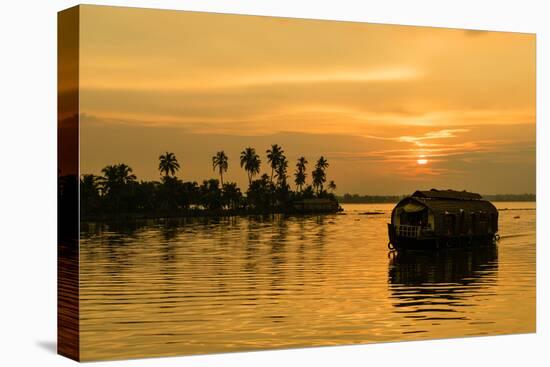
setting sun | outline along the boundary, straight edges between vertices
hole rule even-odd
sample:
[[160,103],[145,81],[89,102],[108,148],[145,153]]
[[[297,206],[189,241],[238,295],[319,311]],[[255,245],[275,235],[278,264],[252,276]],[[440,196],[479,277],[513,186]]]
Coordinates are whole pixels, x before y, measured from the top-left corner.
[[428,160],[424,158],[420,158],[422,159],[418,159],[417,162],[420,165],[426,165],[428,162]]

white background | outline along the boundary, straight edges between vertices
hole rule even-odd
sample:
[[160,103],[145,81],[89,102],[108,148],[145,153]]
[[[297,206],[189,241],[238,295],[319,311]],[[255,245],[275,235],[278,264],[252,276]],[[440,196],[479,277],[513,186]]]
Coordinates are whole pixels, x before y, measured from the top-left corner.
[[[76,363],[55,354],[56,326],[56,11],[78,4],[74,1],[51,0],[3,2],[0,8],[0,200],[0,366],[68,366]],[[436,0],[321,1],[279,0],[247,1],[242,0],[150,1],[91,1],[87,3],[294,17],[513,31],[537,33],[537,156],[538,218],[537,245],[537,334],[399,343],[374,344],[361,346],[321,348],[123,361],[98,363],[93,366],[230,366],[331,365],[414,366],[544,365],[549,344],[548,291],[548,224],[548,175],[542,164],[549,153],[548,118],[549,87],[550,11],[546,9],[546,1]]]

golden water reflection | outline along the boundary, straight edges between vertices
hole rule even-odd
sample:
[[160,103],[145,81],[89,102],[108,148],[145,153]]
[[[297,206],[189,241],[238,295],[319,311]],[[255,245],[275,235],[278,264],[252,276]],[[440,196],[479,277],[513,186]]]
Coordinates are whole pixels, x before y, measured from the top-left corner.
[[[498,245],[474,251],[388,256],[386,226],[392,206],[384,204],[346,205],[345,215],[288,217],[278,216],[160,220],[118,224],[82,223],[80,284],[81,288],[81,353],[84,360],[204,353],[292,347],[348,344],[505,333],[532,332],[535,328],[535,210],[521,210],[526,204],[520,208],[501,212],[501,240]],[[383,215],[363,215],[377,210],[383,211]]]

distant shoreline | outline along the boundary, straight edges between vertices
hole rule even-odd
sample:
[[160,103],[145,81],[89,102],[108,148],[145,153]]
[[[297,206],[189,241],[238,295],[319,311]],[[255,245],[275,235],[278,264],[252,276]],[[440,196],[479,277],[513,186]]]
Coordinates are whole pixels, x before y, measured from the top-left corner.
[[[385,203],[396,204],[402,199],[410,195],[371,195],[345,194],[341,196],[336,194],[336,198],[340,204],[380,204]],[[492,195],[482,195],[483,199],[493,202],[536,202],[536,194],[494,194]]]

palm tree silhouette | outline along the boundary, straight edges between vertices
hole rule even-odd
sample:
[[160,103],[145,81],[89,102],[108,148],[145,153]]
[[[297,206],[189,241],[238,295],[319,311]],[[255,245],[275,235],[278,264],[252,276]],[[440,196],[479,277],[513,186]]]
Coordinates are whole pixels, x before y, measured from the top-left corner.
[[334,181],[332,180],[331,180],[328,185],[328,188],[332,191],[330,192],[334,192],[334,189],[335,191],[337,187]]
[[320,168],[324,170],[329,166],[328,162],[322,155],[318,160],[316,164],[316,168]]
[[133,172],[132,168],[122,163],[123,164],[108,165],[102,169],[103,176],[101,179],[102,187],[106,193],[107,193],[121,186],[129,183],[134,181],[137,177],[131,172]]
[[318,194],[322,191],[323,182],[327,179],[324,177],[324,173],[322,169],[316,168],[312,173],[312,183]]
[[306,166],[308,163],[308,162],[305,157],[304,158],[303,156],[299,158],[297,162],[296,167],[300,170],[304,172],[306,171]]
[[103,176],[99,180],[103,194],[108,198],[108,206],[115,210],[119,210],[123,201],[123,197],[127,187],[136,180],[136,176],[132,173],[132,169],[124,163],[106,166],[102,170]]
[[308,162],[305,157],[300,157],[297,162],[296,166],[295,179],[295,180],[296,185],[301,193],[302,189],[302,188],[305,183],[307,175],[305,173]]
[[275,144],[273,144],[270,149],[266,150],[268,162],[269,162],[272,170],[271,173],[271,181],[273,181],[273,177],[275,169],[277,169],[279,162],[283,156],[284,151],[282,149],[279,145]]
[[118,168],[119,176],[121,180],[124,184],[127,184],[136,180],[136,176],[133,172],[132,168],[128,166],[125,164],[118,164]]
[[92,174],[83,174],[80,179],[81,191],[93,192],[97,192],[98,187],[99,177]]
[[285,156],[281,156],[279,159],[278,164],[275,170],[276,176],[278,182],[280,187],[284,187],[286,184],[287,174],[288,162]]
[[260,172],[261,161],[259,156],[256,152],[254,148],[249,147],[241,152],[240,161],[240,166],[246,170],[248,177],[249,183],[249,187],[253,177]]
[[326,175],[325,170],[329,165],[327,160],[322,156],[317,161],[315,170],[312,173],[313,182],[313,186],[317,188],[317,190],[318,194],[322,192],[323,190],[323,185],[326,181]]
[[213,170],[216,170],[217,167],[220,175],[220,181],[223,188],[223,172],[227,172],[228,168],[228,157],[224,152],[223,150],[218,152],[217,152],[215,156],[212,157]]
[[166,178],[170,175],[175,176],[175,172],[179,170],[180,166],[174,154],[175,153],[167,152],[163,155],[159,155],[159,166],[158,168],[162,176],[163,172]]

